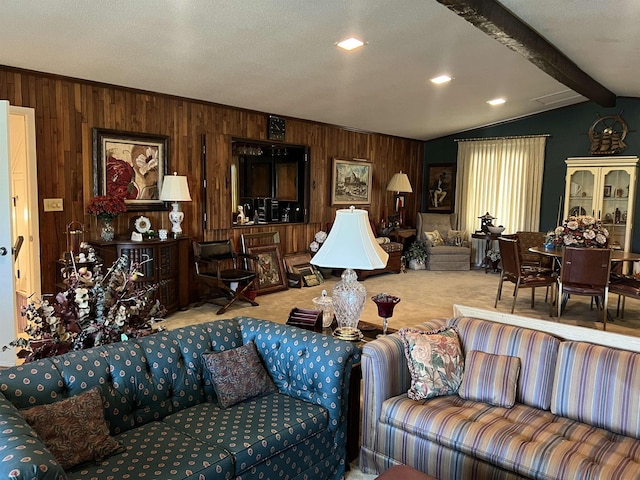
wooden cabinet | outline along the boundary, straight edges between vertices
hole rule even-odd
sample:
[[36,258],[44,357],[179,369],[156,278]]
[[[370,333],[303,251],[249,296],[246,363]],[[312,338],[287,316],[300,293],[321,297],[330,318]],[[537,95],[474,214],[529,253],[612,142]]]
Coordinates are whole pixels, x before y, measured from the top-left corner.
[[566,160],[567,168],[564,213],[565,218],[572,215],[591,215],[601,220],[610,235],[609,244],[613,246],[618,246],[625,251],[631,251],[632,233],[638,165],[639,159],[635,156],[611,156],[609,157],[573,157]]
[[145,276],[139,281],[145,284],[157,284],[156,294],[159,300],[169,312],[187,308],[189,304],[189,285],[190,265],[189,256],[191,240],[185,237],[180,239],[150,240],[140,242],[127,240],[116,240],[109,242],[92,242],[96,252],[104,261],[104,269],[108,269],[116,259],[123,255],[128,257],[130,265],[132,261],[140,264],[139,271]]

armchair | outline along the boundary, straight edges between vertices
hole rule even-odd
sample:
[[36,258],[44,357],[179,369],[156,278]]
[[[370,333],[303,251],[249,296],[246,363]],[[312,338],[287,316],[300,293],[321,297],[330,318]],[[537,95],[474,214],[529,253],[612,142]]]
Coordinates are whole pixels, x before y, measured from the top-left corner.
[[[468,238],[467,232],[462,232],[457,230],[457,214],[445,214],[418,212],[416,218],[416,231],[417,241],[424,242],[427,246],[429,251],[427,261],[427,270],[470,270],[471,260],[471,249],[468,245]],[[444,243],[434,242],[427,237],[427,233],[437,232]],[[457,236],[461,241],[459,245],[451,240]]]

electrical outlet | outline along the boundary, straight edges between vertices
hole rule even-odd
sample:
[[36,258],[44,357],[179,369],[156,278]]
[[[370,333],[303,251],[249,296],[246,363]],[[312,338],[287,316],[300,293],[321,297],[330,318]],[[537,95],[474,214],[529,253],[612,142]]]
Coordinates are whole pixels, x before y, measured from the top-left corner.
[[45,212],[56,211],[63,211],[63,199],[61,198],[48,198],[43,200],[44,206],[44,210]]

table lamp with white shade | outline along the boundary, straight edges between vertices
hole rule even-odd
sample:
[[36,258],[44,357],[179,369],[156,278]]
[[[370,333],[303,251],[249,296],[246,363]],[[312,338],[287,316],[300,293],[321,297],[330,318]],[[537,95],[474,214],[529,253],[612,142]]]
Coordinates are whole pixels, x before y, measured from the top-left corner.
[[403,226],[404,218],[403,219],[404,199],[401,195],[401,193],[412,193],[412,187],[407,174],[400,171],[399,173],[395,173],[387,185],[387,191],[392,191],[396,192],[395,201],[396,212],[398,215],[399,226]]
[[363,337],[357,326],[364,307],[366,296],[366,287],[357,281],[357,273],[352,269],[373,270],[385,267],[389,256],[380,246],[376,240],[371,227],[367,210],[357,209],[353,206],[348,209],[337,210],[334,223],[325,241],[310,262],[318,266],[330,268],[344,268],[342,279],[334,287],[332,293],[332,300],[338,325],[334,333],[336,337],[348,340],[357,340]]
[[169,219],[172,224],[172,230],[175,238],[182,234],[181,224],[184,218],[184,213],[180,211],[178,202],[191,201],[192,199],[190,194],[186,176],[178,176],[175,171],[173,175],[168,175],[164,177],[160,196],[160,200],[172,202],[172,209],[169,213]]

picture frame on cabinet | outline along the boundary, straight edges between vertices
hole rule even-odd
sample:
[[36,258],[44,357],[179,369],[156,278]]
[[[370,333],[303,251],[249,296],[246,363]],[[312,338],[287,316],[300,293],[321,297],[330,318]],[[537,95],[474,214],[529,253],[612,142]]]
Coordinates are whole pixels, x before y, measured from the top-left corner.
[[168,159],[168,136],[148,134],[98,128],[93,128],[93,172],[94,194],[123,197],[128,211],[163,210],[168,209],[168,203],[160,200],[160,195],[163,179],[167,171]]
[[288,289],[288,282],[278,244],[272,245],[267,245],[247,247],[247,253],[256,257],[257,269],[257,291],[258,295],[266,294]]
[[610,185],[605,185],[604,188],[604,197],[611,197],[612,190],[612,186]]
[[372,164],[366,159],[349,159],[334,158],[332,168],[331,199],[331,205],[367,205],[371,204],[372,181]]

